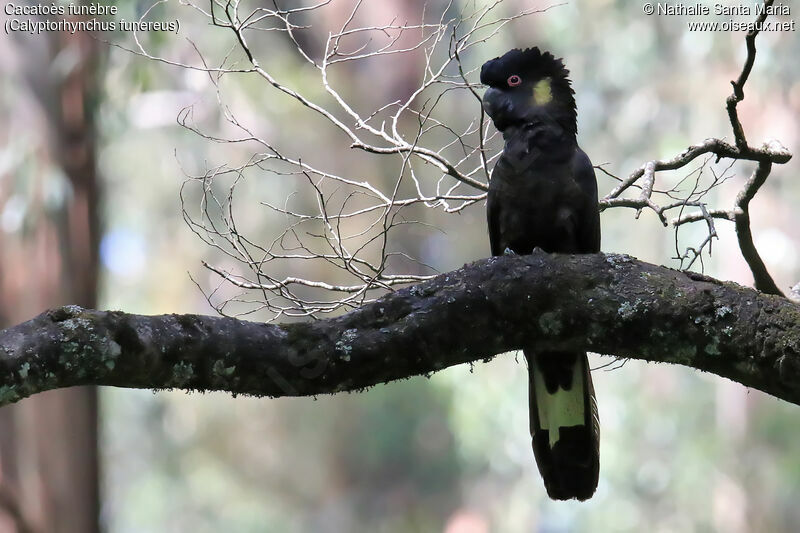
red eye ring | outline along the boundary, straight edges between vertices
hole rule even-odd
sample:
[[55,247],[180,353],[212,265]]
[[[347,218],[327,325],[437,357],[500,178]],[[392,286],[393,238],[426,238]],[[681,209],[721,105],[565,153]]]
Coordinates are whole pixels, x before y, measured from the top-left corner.
[[507,83],[509,87],[514,87],[518,86],[522,83],[522,79],[518,75],[514,74],[515,75],[511,75],[507,80]]

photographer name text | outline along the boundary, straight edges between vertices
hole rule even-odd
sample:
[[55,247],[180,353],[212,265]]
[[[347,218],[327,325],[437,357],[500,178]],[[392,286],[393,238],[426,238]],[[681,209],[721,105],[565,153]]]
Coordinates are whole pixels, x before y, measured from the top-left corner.
[[701,3],[672,3],[660,2],[655,4],[655,14],[659,15],[694,16],[722,15],[727,16],[741,16],[776,15],[787,16],[791,15],[791,10],[789,5],[785,4],[777,4],[770,6],[766,6],[762,3],[731,5],[725,5],[717,2],[712,7]]

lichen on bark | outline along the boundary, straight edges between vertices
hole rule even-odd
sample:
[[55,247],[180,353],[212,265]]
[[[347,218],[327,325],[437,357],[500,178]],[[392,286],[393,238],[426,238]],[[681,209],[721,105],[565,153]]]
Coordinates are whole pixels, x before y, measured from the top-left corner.
[[721,375],[800,405],[800,308],[792,301],[694,273],[681,272],[616,254],[556,255],[537,252],[530,255],[484,259],[420,284],[386,294],[383,298],[339,317],[303,323],[265,324],[227,318],[192,315],[145,316],[67,306],[48,311],[31,320],[0,332],[0,405],[46,390],[84,384],[160,389],[217,390],[261,396],[315,395],[362,389],[379,383],[431,373],[456,364],[478,361],[521,348],[592,351],[622,357],[680,364]]

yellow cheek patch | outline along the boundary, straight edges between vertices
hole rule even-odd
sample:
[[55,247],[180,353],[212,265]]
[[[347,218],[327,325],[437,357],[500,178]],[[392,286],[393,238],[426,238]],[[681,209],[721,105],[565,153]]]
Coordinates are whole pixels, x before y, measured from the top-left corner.
[[532,91],[532,103],[535,105],[545,105],[552,101],[553,97],[552,95],[551,78],[544,78],[535,84]]

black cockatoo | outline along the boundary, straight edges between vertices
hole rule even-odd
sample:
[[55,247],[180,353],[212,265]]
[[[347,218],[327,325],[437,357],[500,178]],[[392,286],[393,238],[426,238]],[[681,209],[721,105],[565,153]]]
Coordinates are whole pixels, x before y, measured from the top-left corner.
[[[568,71],[561,60],[535,47],[524,50],[515,49],[482,65],[480,81],[489,87],[483,97],[483,107],[505,140],[504,149],[492,172],[487,201],[487,217],[492,254],[530,254],[537,247],[548,253],[591,253],[600,251],[600,227],[596,178],[590,160],[577,144],[577,111]],[[530,425],[534,455],[549,496],[558,500],[590,498],[596,489],[599,471],[599,423],[595,398],[586,353],[538,351],[523,347],[529,371]]]

